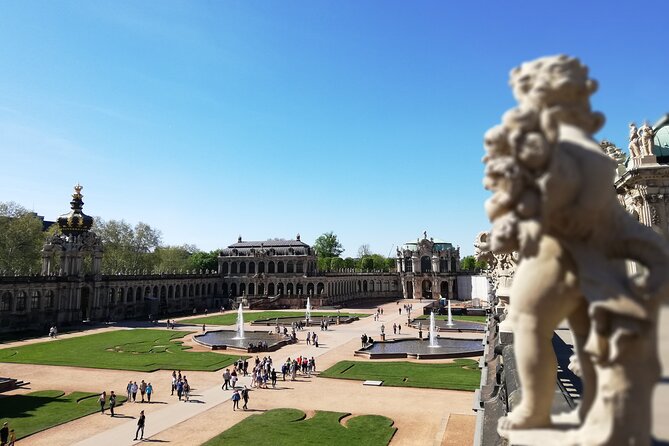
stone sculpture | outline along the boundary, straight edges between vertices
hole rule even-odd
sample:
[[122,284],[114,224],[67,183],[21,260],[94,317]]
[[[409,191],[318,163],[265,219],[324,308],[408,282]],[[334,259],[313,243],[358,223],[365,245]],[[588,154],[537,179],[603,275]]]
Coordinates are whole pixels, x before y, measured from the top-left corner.
[[637,158],[641,156],[641,151],[639,143],[639,136],[638,129],[635,123],[633,122],[629,124],[629,145],[628,147],[630,151],[630,156],[633,158]]
[[[499,420],[498,430],[503,437],[517,430],[550,427],[557,366],[551,343],[553,332],[561,320],[568,319],[585,389],[577,413],[579,424],[568,436],[568,444],[608,445],[621,444],[650,444],[651,394],[660,372],[656,349],[656,321],[659,302],[669,292],[669,245],[657,234],[631,217],[619,204],[612,184],[616,163],[604,154],[592,136],[603,124],[604,116],[591,110],[589,96],[596,91],[597,83],[588,77],[588,69],[577,59],[561,55],[542,58],[523,64],[511,72],[511,84],[518,106],[504,113],[501,124],[490,129],[485,136],[485,187],[494,193],[484,206],[493,225],[487,242],[492,252],[500,254],[518,251],[519,261],[511,289],[511,304],[508,317],[513,328],[515,352],[522,399],[509,415]],[[630,277],[625,270],[625,260],[636,261],[645,267],[645,273]]]
[[642,156],[653,156],[653,139],[654,133],[652,128],[651,128],[646,121],[643,126],[639,130],[639,137],[641,149]]

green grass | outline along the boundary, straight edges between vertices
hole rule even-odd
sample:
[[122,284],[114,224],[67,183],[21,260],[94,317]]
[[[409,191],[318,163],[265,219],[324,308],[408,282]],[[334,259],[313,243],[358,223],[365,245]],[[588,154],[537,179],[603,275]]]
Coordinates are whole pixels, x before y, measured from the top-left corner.
[[[233,325],[237,323],[237,312],[195,318],[179,321],[183,323],[215,325]],[[297,317],[306,315],[304,311],[264,311],[260,312],[250,312],[244,313],[244,320],[246,323],[255,321],[261,319],[274,319],[278,317]],[[355,313],[340,313],[340,317],[358,317],[360,318],[369,316],[369,314]],[[337,316],[337,312],[312,312],[311,316]]]
[[0,350],[0,362],[22,363],[140,371],[145,372],[160,370],[216,371],[229,365],[240,356],[223,355],[211,352],[188,352],[189,347],[184,347],[181,342],[174,341],[188,334],[188,332],[146,329],[137,329],[133,330],[119,330],[66,339],[52,340],[44,342]]
[[453,363],[431,364],[423,364],[403,361],[402,362],[343,361],[337,363],[320,374],[319,377],[359,380],[382,380],[384,386],[415,387],[472,391],[478,389],[480,385],[480,372],[477,361],[466,359],[456,359]]
[[224,432],[206,442],[201,446],[216,446],[240,444],[245,444],[284,446],[306,445],[333,446],[341,445],[348,446],[387,446],[397,429],[393,426],[393,421],[386,417],[375,415],[364,415],[344,420],[345,427],[339,421],[348,414],[344,413],[324,411],[317,411],[313,417],[305,420],[305,413],[296,409],[273,409],[262,414],[252,415]]
[[[0,399],[0,422],[8,421],[10,429],[14,429],[18,439],[90,414],[100,410],[98,399],[99,394],[80,392],[75,392],[65,395],[63,391],[53,390],[45,390],[22,395],[15,395]],[[125,396],[117,395],[117,406],[126,400]],[[106,406],[108,410],[108,401]]]
[[[486,323],[488,317],[484,316],[460,315],[453,315],[452,318],[457,321],[475,322],[482,323]],[[435,315],[435,320],[446,320],[448,319],[447,315]],[[429,315],[422,315],[416,318],[422,320],[429,319]]]

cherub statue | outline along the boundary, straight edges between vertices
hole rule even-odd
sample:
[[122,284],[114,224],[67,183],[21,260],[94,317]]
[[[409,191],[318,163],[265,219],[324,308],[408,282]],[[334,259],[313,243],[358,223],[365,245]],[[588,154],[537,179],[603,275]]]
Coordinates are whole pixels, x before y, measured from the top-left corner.
[[[493,225],[487,242],[494,253],[519,252],[519,262],[510,291],[511,303],[508,317],[513,328],[516,361],[523,399],[507,417],[500,418],[498,430],[504,437],[514,430],[549,427],[557,364],[551,344],[553,332],[562,320],[567,319],[573,334],[584,390],[579,408],[580,428],[571,433],[570,444],[650,444],[650,407],[652,390],[660,375],[656,349],[656,321],[659,302],[669,292],[669,244],[649,228],[638,223],[620,206],[613,185],[616,163],[603,153],[592,136],[603,124],[604,116],[591,110],[589,96],[596,91],[597,83],[588,77],[588,69],[577,59],[561,55],[542,58],[523,64],[511,72],[511,85],[519,105],[504,114],[501,124],[488,131],[485,138],[486,166],[484,185],[494,193],[485,206]],[[625,260],[637,261],[646,267],[646,274],[629,278],[626,272]]]
[[629,125],[629,144],[630,156],[633,158],[637,158],[641,156],[641,150],[639,144],[639,132],[637,127],[635,123],[631,122]]
[[647,156],[653,156],[653,151],[652,151],[654,143],[653,142],[654,133],[652,128],[651,128],[646,121],[639,130],[639,137],[642,155]]

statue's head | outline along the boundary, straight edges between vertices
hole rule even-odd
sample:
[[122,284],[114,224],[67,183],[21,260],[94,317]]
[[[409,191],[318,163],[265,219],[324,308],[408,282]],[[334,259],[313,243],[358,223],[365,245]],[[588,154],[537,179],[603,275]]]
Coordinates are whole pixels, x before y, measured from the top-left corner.
[[590,132],[594,132],[600,128],[603,123],[603,115],[591,112],[589,98],[597,89],[597,82],[588,77],[588,68],[576,58],[562,55],[544,57],[525,63],[511,71],[510,78],[510,84],[521,109],[541,111],[550,109],[559,121],[574,124],[585,128]]

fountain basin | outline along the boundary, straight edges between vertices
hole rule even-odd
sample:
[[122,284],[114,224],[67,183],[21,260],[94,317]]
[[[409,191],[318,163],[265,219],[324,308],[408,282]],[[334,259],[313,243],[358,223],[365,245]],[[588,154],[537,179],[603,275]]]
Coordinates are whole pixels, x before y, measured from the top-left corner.
[[[453,326],[448,326],[446,320],[435,320],[435,328],[437,332],[478,332],[482,333],[485,331],[486,325],[482,323],[462,321],[453,320]],[[422,323],[422,329],[427,333],[429,325],[429,319],[413,319],[410,326],[417,329],[419,328],[419,324]]]
[[[278,320],[279,325],[291,326],[293,322],[307,322],[303,316],[294,316],[292,317],[284,317],[265,319],[259,319],[252,322],[251,325],[256,326],[276,326]],[[309,320],[309,326],[320,326],[322,320],[327,319],[330,325],[335,325],[337,322],[337,316],[311,316]],[[339,316],[339,324],[347,324],[359,319],[358,317],[344,316]]]
[[[253,353],[263,351],[275,351],[284,346],[296,342],[289,336],[285,336],[282,334],[252,331],[246,331],[243,339],[237,338],[237,332],[230,330],[214,330],[193,336],[193,339],[200,344],[209,347],[213,350],[233,350],[248,353]],[[259,349],[258,345],[261,341],[267,344],[267,348]],[[249,346],[253,343],[253,347]]]
[[483,354],[483,348],[482,341],[478,339],[438,338],[436,340],[438,347],[430,347],[428,339],[407,338],[409,339],[398,339],[386,341],[376,342],[355,352],[355,356],[363,356],[373,359],[411,358],[420,359],[439,359],[478,356]]

